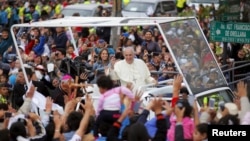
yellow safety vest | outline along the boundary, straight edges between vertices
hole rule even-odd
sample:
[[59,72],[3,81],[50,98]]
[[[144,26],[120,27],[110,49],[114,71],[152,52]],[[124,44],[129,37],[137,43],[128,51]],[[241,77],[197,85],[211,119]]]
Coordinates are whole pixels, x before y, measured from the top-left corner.
[[49,14],[51,11],[51,7],[47,5],[46,4],[43,8],[43,10],[44,10]]
[[35,9],[39,14],[40,16],[41,14],[41,8],[38,4],[37,6],[36,4]]
[[95,28],[90,28],[89,31],[90,34],[96,33],[96,32]]
[[7,99],[5,98],[1,95],[0,96],[0,104],[7,104]]
[[186,1],[187,0],[177,0],[177,7],[179,8],[183,8]]
[[57,4],[55,8],[55,14],[58,15],[61,13],[61,4]]
[[24,6],[19,8],[19,14],[18,12],[19,17],[23,17],[24,16],[24,12],[25,8]]
[[90,1],[86,1],[82,4],[91,4]]
[[12,8],[8,7],[4,10],[8,13],[7,14],[8,19],[12,18],[11,17],[12,11],[11,13],[11,9]]
[[203,100],[204,108],[206,106],[210,106],[208,105],[209,103],[209,98],[214,98],[215,100],[215,104],[214,104],[216,109],[217,109],[219,105],[218,104],[220,100],[223,100],[223,96],[222,98],[221,96],[217,94],[214,94],[207,97],[204,97]]
[[123,0],[123,4],[126,5],[131,2],[129,1],[131,0]]

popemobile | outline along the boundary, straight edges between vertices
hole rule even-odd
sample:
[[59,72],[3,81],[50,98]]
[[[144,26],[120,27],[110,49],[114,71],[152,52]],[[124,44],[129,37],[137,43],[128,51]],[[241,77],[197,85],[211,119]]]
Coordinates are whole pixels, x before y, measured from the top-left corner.
[[[94,17],[90,18],[80,17],[66,17],[64,18],[38,22],[19,24],[13,25],[11,31],[14,41],[16,49],[18,52],[17,40],[13,29],[18,28],[43,27],[68,27],[70,34],[73,40],[73,35],[71,29],[73,27],[110,27],[118,29],[117,32],[112,32],[112,36],[120,36],[119,30],[121,27],[140,26],[156,26],[161,34],[164,41],[175,63],[177,70],[177,72],[184,76],[182,85],[186,87],[189,94],[189,100],[197,99],[198,104],[200,107],[206,105],[217,107],[220,101],[229,102],[233,102],[234,95],[228,84],[226,79],[213,54],[198,22],[195,17],[139,17]],[[164,94],[166,100],[171,101],[172,94],[171,96],[173,86],[169,83],[166,86],[166,82],[170,82],[173,80],[167,80],[158,83],[159,87],[152,84],[141,86],[140,89],[144,91],[142,98],[145,104],[147,104],[148,100],[152,97]],[[90,90],[95,100],[99,95],[98,90]],[[23,71],[25,72],[22,60],[21,61]],[[21,58],[20,53],[17,52],[20,59]],[[26,83],[29,84],[27,77],[26,78]],[[76,51],[76,46],[74,42],[73,43]],[[199,85],[202,81],[204,85]],[[200,44],[197,44],[198,40]]]

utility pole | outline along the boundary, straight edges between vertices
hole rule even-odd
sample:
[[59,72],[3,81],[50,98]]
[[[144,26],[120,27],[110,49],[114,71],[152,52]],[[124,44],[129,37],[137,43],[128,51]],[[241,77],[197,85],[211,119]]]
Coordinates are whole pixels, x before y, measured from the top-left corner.
[[122,0],[113,0],[112,14],[112,17],[121,17],[122,4]]
[[[112,15],[112,17],[121,17],[122,4],[122,0],[113,0]],[[110,44],[111,42],[114,48],[114,50],[117,46],[117,41],[119,40],[117,35],[119,27],[112,27],[111,34],[111,39]]]

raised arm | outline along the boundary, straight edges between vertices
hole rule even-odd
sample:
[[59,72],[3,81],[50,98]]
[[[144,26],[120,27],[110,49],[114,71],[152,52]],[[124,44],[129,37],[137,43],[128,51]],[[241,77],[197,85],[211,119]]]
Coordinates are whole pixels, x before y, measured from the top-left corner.
[[183,78],[179,73],[178,75],[174,77],[173,86],[173,90],[172,103],[172,107],[174,107],[179,98],[179,93],[181,88],[181,84],[183,80]]

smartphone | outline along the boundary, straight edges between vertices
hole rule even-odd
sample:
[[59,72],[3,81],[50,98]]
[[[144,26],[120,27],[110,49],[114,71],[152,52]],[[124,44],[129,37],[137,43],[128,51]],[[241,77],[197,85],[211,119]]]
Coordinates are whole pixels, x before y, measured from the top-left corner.
[[209,98],[209,107],[212,109],[216,108],[215,107],[215,99],[213,98]]
[[82,109],[81,105],[82,104],[80,103],[85,104],[85,97],[82,97],[81,101],[78,102],[75,110],[78,111],[80,109]]
[[182,102],[178,102],[177,105],[179,109],[182,109],[184,106]]
[[223,101],[221,101],[217,104],[219,105],[219,109],[222,111],[224,111],[225,107],[225,102]]
[[12,117],[12,113],[10,112],[5,112],[5,117],[8,118]]

